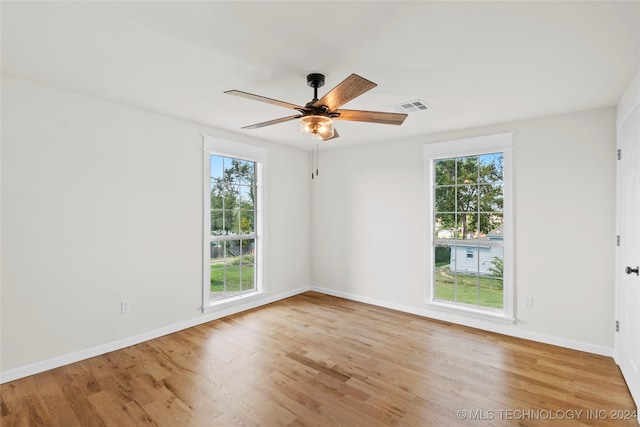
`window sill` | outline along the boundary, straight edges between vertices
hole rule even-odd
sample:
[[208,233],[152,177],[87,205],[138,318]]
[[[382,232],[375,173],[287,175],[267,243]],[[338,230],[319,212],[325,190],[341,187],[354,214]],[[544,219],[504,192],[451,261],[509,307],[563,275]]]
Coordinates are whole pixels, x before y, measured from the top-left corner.
[[203,312],[209,312],[221,309],[252,302],[263,298],[269,294],[263,291],[255,291],[231,297],[215,300],[210,301],[208,306],[203,307]]
[[473,308],[472,306],[465,306],[443,302],[429,301],[425,303],[429,309],[455,314],[486,320],[508,324],[516,324],[516,319],[507,315],[504,311],[493,311]]

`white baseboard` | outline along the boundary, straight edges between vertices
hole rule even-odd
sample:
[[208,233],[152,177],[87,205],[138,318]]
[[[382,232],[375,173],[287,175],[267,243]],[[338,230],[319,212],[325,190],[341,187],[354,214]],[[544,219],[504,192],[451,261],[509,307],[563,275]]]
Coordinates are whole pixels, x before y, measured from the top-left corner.
[[422,309],[320,287],[311,286],[273,295],[265,294],[264,298],[255,299],[245,302],[239,301],[231,307],[222,307],[218,310],[206,313],[198,317],[133,336],[89,348],[0,373],[0,384],[29,376],[134,345],[230,315],[255,308],[303,293],[310,290],[350,300],[387,308],[426,317],[525,339],[611,357],[613,356],[613,348],[586,343],[522,330],[502,324],[468,318],[458,315],[426,309]]
[[89,348],[50,359],[42,361],[0,373],[0,384],[29,376],[107,353],[141,343],[153,339],[237,313],[275,302],[308,291],[310,287],[304,287],[273,295],[265,293],[263,298],[254,298],[246,302],[238,301],[231,306],[226,306],[214,311],[209,311],[201,316],[140,334]]
[[425,308],[418,308],[376,299],[343,292],[321,287],[311,286],[310,290],[321,293],[360,302],[439,320],[515,337],[577,350],[609,357],[613,356],[613,348],[537,333],[523,330],[511,325],[468,317],[458,314]]

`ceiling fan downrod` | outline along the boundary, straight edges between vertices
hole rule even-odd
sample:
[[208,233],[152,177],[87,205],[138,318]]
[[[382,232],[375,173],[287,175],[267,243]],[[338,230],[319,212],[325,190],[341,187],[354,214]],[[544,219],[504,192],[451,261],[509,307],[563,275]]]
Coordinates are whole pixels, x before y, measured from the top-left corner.
[[310,104],[315,103],[318,99],[318,88],[324,86],[325,80],[325,75],[318,73],[312,73],[307,75],[307,84],[314,89],[314,97]]

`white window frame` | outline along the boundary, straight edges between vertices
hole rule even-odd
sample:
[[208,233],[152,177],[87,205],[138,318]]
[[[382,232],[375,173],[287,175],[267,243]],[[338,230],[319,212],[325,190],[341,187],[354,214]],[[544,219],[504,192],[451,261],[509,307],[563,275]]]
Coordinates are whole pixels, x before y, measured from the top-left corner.
[[[434,309],[465,314],[481,318],[510,323],[514,323],[514,299],[515,295],[513,250],[514,246],[513,188],[512,160],[513,140],[513,133],[503,133],[498,134],[437,142],[423,145],[423,153],[425,177],[426,247],[426,275],[428,283],[427,306]],[[499,152],[503,153],[503,164],[504,200],[503,211],[504,223],[503,227],[504,243],[503,310],[475,308],[452,302],[438,301],[434,300],[434,278],[435,236],[433,223],[434,213],[434,161],[441,159],[489,154]]]
[[[203,239],[202,253],[203,257],[202,310],[204,312],[261,294],[266,293],[265,268],[265,240],[266,185],[268,152],[266,148],[215,137],[203,135],[203,229],[202,233]],[[214,155],[251,161],[255,162],[256,186],[255,217],[254,221],[255,227],[255,266],[256,290],[232,297],[216,300],[211,300],[210,291],[210,265],[211,195],[210,190],[211,170],[210,155]]]
[[466,258],[469,259],[474,259],[474,254],[475,256],[474,249],[472,248],[467,248],[466,253]]

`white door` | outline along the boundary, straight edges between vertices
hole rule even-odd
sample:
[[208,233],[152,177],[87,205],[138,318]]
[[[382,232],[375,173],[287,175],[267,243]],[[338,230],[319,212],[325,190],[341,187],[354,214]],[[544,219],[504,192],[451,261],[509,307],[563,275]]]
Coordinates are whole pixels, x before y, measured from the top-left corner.
[[618,311],[619,331],[616,344],[616,359],[637,405],[640,404],[640,240],[640,108],[637,103],[633,111],[618,129],[618,146],[621,151],[618,163],[618,210],[620,242],[618,256]]

